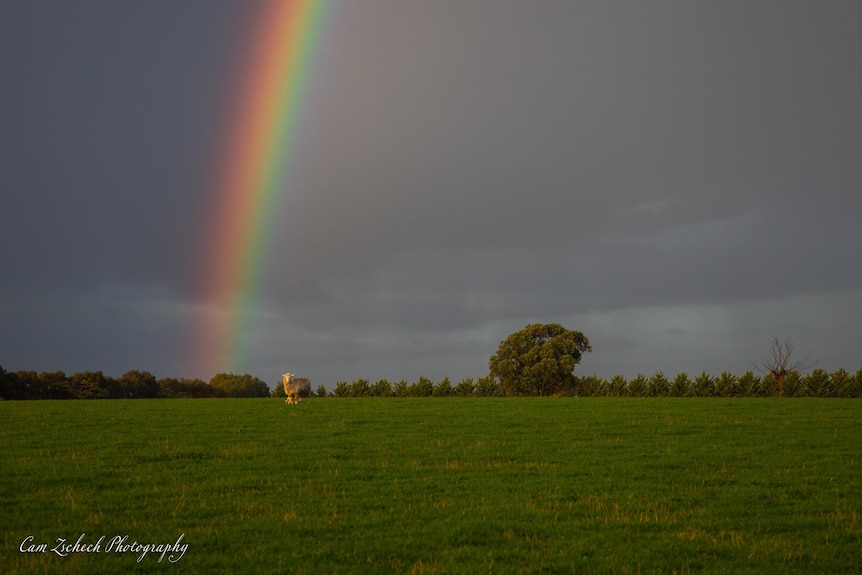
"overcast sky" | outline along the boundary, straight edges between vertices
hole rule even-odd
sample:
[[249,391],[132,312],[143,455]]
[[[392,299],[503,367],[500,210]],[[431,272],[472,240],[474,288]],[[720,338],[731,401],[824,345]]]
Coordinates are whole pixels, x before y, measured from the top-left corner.
[[[502,339],[529,323],[558,323],[586,334],[592,345],[575,374],[742,373],[767,358],[771,338],[793,338],[797,349],[828,370],[862,368],[862,273],[859,226],[862,209],[862,3],[854,1],[662,2],[455,0],[437,1],[361,0],[335,3],[324,23],[303,110],[293,168],[280,201],[246,370],[272,384],[287,370],[333,389],[337,380],[479,377]],[[238,62],[248,49],[252,2],[231,0],[65,1],[0,1],[0,365],[9,371],[100,370],[113,377],[137,368],[162,376],[211,378],[212,373],[189,373],[191,344],[201,323],[196,273],[204,253],[223,143],[239,86]]]

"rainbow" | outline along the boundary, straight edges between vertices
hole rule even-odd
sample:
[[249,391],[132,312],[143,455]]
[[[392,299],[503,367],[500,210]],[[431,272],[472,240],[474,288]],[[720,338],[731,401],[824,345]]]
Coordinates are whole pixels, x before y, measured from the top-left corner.
[[286,193],[285,182],[297,136],[297,127],[318,37],[330,0],[265,0],[252,21],[252,45],[249,57],[243,64],[240,95],[227,132],[227,147],[219,174],[217,206],[208,224],[203,281],[204,320],[198,338],[194,373],[241,372],[244,368],[262,272],[279,197]]

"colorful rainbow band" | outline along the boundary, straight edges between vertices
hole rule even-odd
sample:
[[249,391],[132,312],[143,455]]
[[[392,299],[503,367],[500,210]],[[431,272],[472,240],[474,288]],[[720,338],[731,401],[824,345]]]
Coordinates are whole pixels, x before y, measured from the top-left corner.
[[297,134],[297,126],[317,40],[330,0],[266,0],[256,18],[252,51],[242,75],[242,95],[228,131],[226,160],[219,184],[218,208],[208,231],[211,239],[207,247],[205,278],[206,324],[198,347],[195,373],[241,372],[245,367],[261,277],[279,198],[290,191],[284,189]]

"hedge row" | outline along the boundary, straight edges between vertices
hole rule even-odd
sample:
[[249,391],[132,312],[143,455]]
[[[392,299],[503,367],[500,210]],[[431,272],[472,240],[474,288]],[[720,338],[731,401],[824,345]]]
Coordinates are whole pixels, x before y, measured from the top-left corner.
[[[692,378],[683,372],[670,379],[661,371],[649,376],[639,374],[627,380],[622,374],[607,379],[594,375],[577,378],[571,388],[556,394],[557,396],[590,397],[773,397],[778,395],[777,383],[771,375],[761,376],[749,371],[740,376],[725,372],[715,376],[704,372]],[[321,385],[317,390],[316,396],[335,397],[487,397],[500,395],[500,388],[496,381],[488,377],[463,379],[455,385],[447,377],[436,383],[424,376],[411,384],[404,380],[392,383],[384,378],[373,383],[366,379],[359,379],[352,382],[339,381],[331,392]],[[786,397],[820,397],[853,398],[862,397],[862,367],[854,375],[843,369],[831,372],[818,368],[807,374],[793,372],[787,375],[784,393]]]

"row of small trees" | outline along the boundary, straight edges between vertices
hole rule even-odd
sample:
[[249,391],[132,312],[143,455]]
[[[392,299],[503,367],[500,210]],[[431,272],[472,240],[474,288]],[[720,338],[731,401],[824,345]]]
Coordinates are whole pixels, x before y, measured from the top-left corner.
[[327,393],[325,388],[318,388],[317,396],[346,397],[489,397],[500,395],[500,388],[496,381],[489,377],[482,377],[477,380],[466,378],[454,385],[447,376],[436,384],[429,378],[422,376],[416,381],[408,384],[407,380],[401,380],[393,384],[384,378],[371,384],[367,379],[359,379],[349,383],[342,381],[338,382],[332,392]]
[[[574,379],[571,385],[556,392],[555,396],[588,397],[773,397],[778,395],[778,381],[772,374],[761,376],[749,371],[740,376],[727,372],[715,376],[704,372],[692,378],[684,372],[670,378],[660,371],[650,376],[639,374],[629,379],[619,374],[609,379],[593,375]],[[383,378],[373,383],[366,379],[359,379],[352,382],[341,381],[329,392],[323,385],[318,388],[316,396],[323,397],[485,397],[515,395],[502,390],[497,381],[490,377],[466,378],[454,385],[447,376],[436,384],[425,376],[410,384],[403,380],[393,383]],[[817,397],[862,398],[862,369],[852,374],[843,369],[831,372],[818,368],[805,375],[793,370],[785,376],[784,397]]]
[[0,399],[13,400],[42,399],[104,399],[175,398],[250,397],[269,397],[271,392],[268,385],[260,379],[247,374],[242,375],[222,373],[216,375],[208,382],[198,379],[156,378],[151,372],[132,370],[117,378],[106,376],[100,371],[81,372],[68,376],[62,371],[36,373],[32,371],[7,372],[0,365]]
[[[704,372],[693,378],[684,373],[679,373],[671,380],[660,371],[650,377],[640,374],[628,380],[618,375],[609,380],[593,376],[581,378],[573,391],[580,396],[675,397],[774,397],[779,395],[779,381],[773,374],[757,375],[750,370],[740,376],[725,372],[716,376]],[[833,372],[818,368],[805,375],[795,371],[785,374],[783,397],[821,397],[854,398],[862,397],[862,368],[852,375],[843,368]]]

